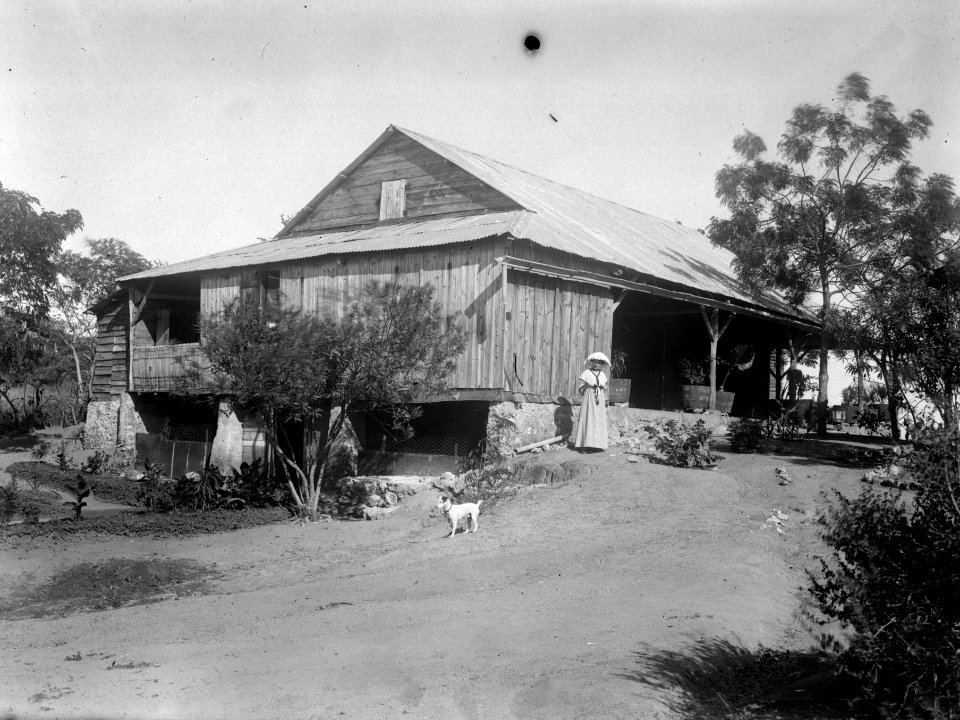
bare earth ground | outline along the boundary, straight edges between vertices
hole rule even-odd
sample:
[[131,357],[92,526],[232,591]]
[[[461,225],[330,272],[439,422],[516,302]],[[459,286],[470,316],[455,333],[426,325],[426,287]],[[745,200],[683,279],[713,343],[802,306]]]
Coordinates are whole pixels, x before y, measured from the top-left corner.
[[[0,616],[0,712],[16,718],[572,718],[673,718],[682,706],[683,687],[671,688],[663,657],[702,657],[705,648],[802,650],[812,644],[801,617],[803,571],[822,550],[815,521],[822,488],[859,493],[862,471],[837,461],[846,453],[838,444],[811,441],[783,447],[790,455],[727,455],[717,471],[682,470],[645,462],[629,463],[620,448],[584,457],[564,449],[549,453],[551,461],[578,460],[579,473],[564,485],[525,488],[514,498],[480,515],[479,532],[445,539],[446,522],[432,511],[437,493],[426,491],[405,499],[401,510],[379,522],[325,522],[304,527],[287,523],[187,539],[113,539],[69,545],[31,544],[0,551],[3,600],[78,564],[121,560],[163,562],[210,571],[205,583],[176,585],[156,602],[91,612],[46,608],[62,614],[36,618],[10,611]],[[782,535],[764,522],[775,507],[788,515]],[[795,482],[781,487],[773,469],[784,465]]]

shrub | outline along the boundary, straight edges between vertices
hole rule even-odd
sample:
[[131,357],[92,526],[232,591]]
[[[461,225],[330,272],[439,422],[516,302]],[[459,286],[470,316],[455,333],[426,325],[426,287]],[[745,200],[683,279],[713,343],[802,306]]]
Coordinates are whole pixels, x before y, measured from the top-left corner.
[[960,435],[955,429],[926,434],[917,448],[903,462],[918,488],[907,506],[899,492],[869,490],[856,500],[839,495],[828,511],[824,538],[833,550],[829,563],[822,559],[819,575],[810,575],[812,594],[827,619],[840,621],[851,638],[845,644],[835,635],[826,635],[823,643],[837,652],[841,669],[858,680],[866,697],[886,712],[932,718],[956,717],[960,710],[960,571]]
[[21,499],[16,478],[12,478],[6,486],[0,486],[0,525],[9,523],[12,519],[21,509]]
[[679,467],[692,467],[703,468],[716,463],[724,458],[712,450],[709,443],[713,431],[707,428],[703,420],[699,420],[690,428],[674,420],[665,421],[646,426],[646,431],[653,441],[657,451],[663,454],[669,464]]
[[515,489],[515,471],[497,445],[484,439],[475,449],[466,456],[460,467],[464,480],[464,501],[475,502],[482,500],[490,505],[494,504]]
[[174,506],[200,510],[205,510],[219,506],[221,492],[225,479],[216,466],[211,466],[200,472],[192,472],[185,475],[176,482],[174,492]]
[[160,466],[145,459],[145,475],[140,479],[136,499],[137,503],[156,510],[171,510],[175,504],[175,495],[176,483],[162,475]]
[[733,451],[739,453],[754,453],[761,450],[763,438],[763,428],[760,422],[755,420],[744,419],[732,422],[728,428],[730,435],[730,443]]
[[50,447],[49,443],[45,441],[41,441],[38,445],[33,448],[31,452],[32,457],[37,461],[42,462],[50,452]]
[[59,444],[56,457],[60,470],[69,470],[73,466],[73,462],[69,457],[67,453],[67,445],[65,440]]
[[80,470],[92,474],[103,474],[108,468],[111,459],[111,455],[101,450],[96,450],[93,454],[89,455],[82,465]]

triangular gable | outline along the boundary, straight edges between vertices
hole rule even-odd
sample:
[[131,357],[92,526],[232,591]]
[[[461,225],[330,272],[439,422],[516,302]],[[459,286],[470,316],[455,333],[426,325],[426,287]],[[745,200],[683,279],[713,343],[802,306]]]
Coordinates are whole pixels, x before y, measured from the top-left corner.
[[[362,227],[386,221],[417,220],[438,216],[481,214],[521,208],[517,202],[405,132],[391,126],[377,140],[327,186],[277,234],[276,239],[313,234],[321,231]],[[398,203],[396,181],[404,181],[400,190],[402,211],[400,216],[381,220],[381,199],[390,196],[391,207]],[[393,184],[384,191],[384,183]]]

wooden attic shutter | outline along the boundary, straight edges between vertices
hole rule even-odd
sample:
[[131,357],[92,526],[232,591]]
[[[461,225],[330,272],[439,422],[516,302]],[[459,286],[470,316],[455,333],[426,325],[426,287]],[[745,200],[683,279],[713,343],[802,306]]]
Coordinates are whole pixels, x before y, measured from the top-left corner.
[[381,187],[380,218],[381,221],[390,219],[403,218],[405,210],[405,193],[406,179],[399,179],[401,180],[387,181],[383,182]]

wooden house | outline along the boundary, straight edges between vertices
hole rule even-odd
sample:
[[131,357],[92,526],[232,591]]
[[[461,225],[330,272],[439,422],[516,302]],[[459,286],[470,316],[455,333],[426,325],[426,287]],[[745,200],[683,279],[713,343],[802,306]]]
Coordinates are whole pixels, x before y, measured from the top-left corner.
[[[199,359],[196,315],[215,312],[237,297],[249,295],[311,313],[339,314],[368,281],[394,279],[413,284],[431,283],[448,311],[461,311],[468,325],[469,343],[450,382],[450,397],[430,405],[417,432],[422,452],[448,452],[451,442],[459,452],[486,433],[488,409],[502,403],[521,403],[544,420],[541,435],[556,434],[551,422],[575,401],[575,381],[589,352],[627,352],[626,374],[631,380],[630,405],[665,410],[680,407],[680,359],[706,357],[710,343],[703,320],[728,327],[719,342],[720,357],[739,344],[752,344],[761,359],[785,344],[790,333],[818,334],[818,322],[772,293],[756,297],[734,276],[731,253],[712,245],[703,233],[614,203],[393,125],[314,197],[272,240],[155,268],[120,279],[126,301],[99,308],[101,333],[93,403],[125,401],[140,418],[169,416],[186,401],[172,396],[185,361]],[[767,362],[759,362],[750,370],[734,374],[737,415],[759,415],[771,393]],[[240,419],[232,435],[242,436],[247,459],[257,453],[256,429]],[[225,433],[222,419],[210,419],[217,434]],[[112,404],[102,413],[108,422],[114,412]]]

